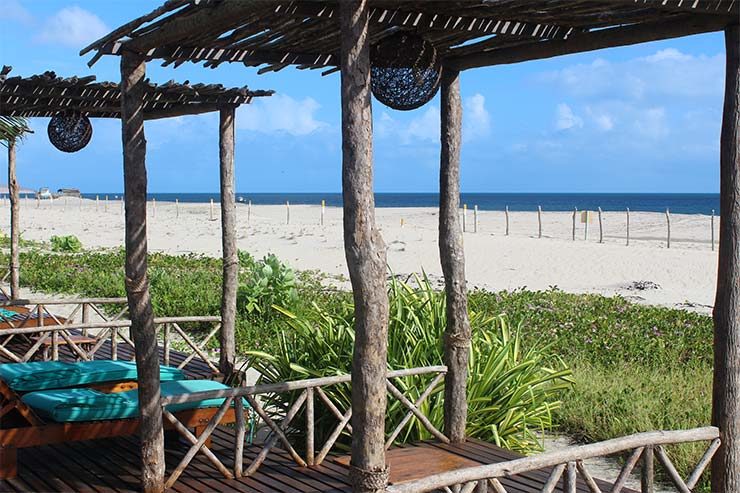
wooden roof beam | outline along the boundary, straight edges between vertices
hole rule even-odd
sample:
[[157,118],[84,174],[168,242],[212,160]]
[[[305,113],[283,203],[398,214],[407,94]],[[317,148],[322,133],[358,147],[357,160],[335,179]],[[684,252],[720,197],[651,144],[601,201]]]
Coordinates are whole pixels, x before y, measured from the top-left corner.
[[740,10],[740,0],[597,0],[603,3],[612,5],[617,4],[627,6],[642,7],[659,10],[667,12],[689,12],[712,15],[734,16],[736,19]]
[[681,19],[677,18],[667,21],[636,24],[622,27],[603,29],[575,35],[566,40],[556,40],[536,42],[514,47],[497,49],[481,53],[475,53],[457,57],[452,55],[444,61],[449,67],[460,70],[549,58],[564,55],[674,38],[722,30],[731,22],[726,18],[718,16],[706,16],[688,15]]

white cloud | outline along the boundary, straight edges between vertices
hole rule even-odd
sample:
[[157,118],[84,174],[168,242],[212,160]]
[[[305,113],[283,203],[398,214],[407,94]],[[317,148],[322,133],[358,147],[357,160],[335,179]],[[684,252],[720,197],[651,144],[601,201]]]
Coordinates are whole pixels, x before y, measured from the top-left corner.
[[488,136],[490,132],[490,116],[485,106],[485,97],[479,92],[474,95],[465,99],[464,103],[463,120],[463,137],[466,141]]
[[622,61],[611,62],[598,58],[591,63],[572,65],[559,70],[543,73],[538,76],[540,82],[558,86],[573,96],[589,98],[598,97],[602,98],[639,100],[657,97],[682,97],[697,98],[722,96],[724,80],[724,53],[719,53],[711,56],[686,54],[675,48],[666,48],[651,55]]
[[240,107],[236,121],[237,128],[247,130],[265,133],[285,133],[296,136],[302,136],[310,134],[328,127],[328,123],[316,119],[316,113],[320,108],[319,102],[309,97],[299,100],[294,99],[289,96],[277,94],[266,98],[256,98],[252,104]]
[[556,112],[556,117],[555,128],[558,130],[568,130],[574,128],[583,128],[583,119],[575,114],[572,110],[570,106],[564,103],[560,103],[557,107]]
[[19,22],[23,24],[29,24],[33,22],[33,17],[29,11],[23,7],[18,0],[3,0],[2,8],[0,8],[0,19],[10,21]]
[[[383,111],[375,120],[374,132],[380,138],[393,138],[405,145],[420,141],[438,143],[440,139],[440,108],[435,105],[428,105],[421,114],[414,113],[412,119],[402,119],[405,115],[397,119],[390,115],[387,111]],[[463,130],[462,134],[465,141],[469,141],[488,136],[490,132],[491,122],[490,115],[485,106],[485,97],[477,93],[463,100]]]
[[635,120],[635,128],[642,136],[654,139],[659,139],[668,135],[669,131],[668,125],[666,119],[666,114],[665,109],[661,107],[650,108],[639,114]]
[[592,108],[591,106],[586,106],[586,112],[587,114],[599,130],[606,131],[610,131],[614,129],[614,117],[608,112],[597,109]]
[[111,31],[102,20],[94,14],[77,6],[70,6],[62,9],[46,20],[36,40],[43,43],[57,43],[74,47],[80,47],[97,39]]

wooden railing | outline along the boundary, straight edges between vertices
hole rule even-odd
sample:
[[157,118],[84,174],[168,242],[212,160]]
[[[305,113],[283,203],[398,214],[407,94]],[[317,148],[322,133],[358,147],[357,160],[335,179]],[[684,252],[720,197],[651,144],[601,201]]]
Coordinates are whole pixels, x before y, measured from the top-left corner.
[[[257,471],[273,447],[279,442],[299,466],[321,465],[345,428],[351,433],[350,421],[352,414],[351,408],[343,411],[331,400],[323,388],[334,385],[351,383],[351,375],[336,376],[295,381],[273,384],[239,387],[225,390],[202,392],[164,397],[161,401],[165,418],[187,440],[191,443],[191,447],[167,480],[166,487],[171,487],[199,451],[228,478],[247,476]],[[429,420],[418,407],[438,388],[447,370],[446,366],[432,366],[388,372],[386,379],[386,386],[391,397],[397,399],[408,412],[388,437],[385,448],[389,448],[402,429],[415,417],[436,438],[445,443],[450,441]],[[171,413],[166,410],[166,405],[197,401],[222,397],[224,401],[217,412],[204,428],[197,438]],[[236,415],[236,431],[234,437],[234,466],[232,472],[207,448],[207,441],[224,415],[233,405]],[[243,400],[247,401],[253,410],[271,431],[261,450],[245,469],[243,462],[243,456],[246,431]],[[315,402],[318,398],[336,418],[338,423],[318,450],[314,434]],[[277,394],[298,392],[298,396],[290,406],[278,425],[264,409],[258,396],[273,396]],[[411,402],[393,382],[395,378],[435,374],[431,382],[415,401]],[[300,456],[286,435],[293,420],[305,406],[305,456]]]
[[[52,360],[59,360],[59,346],[64,345],[79,359],[84,361],[96,359],[97,353],[104,347],[111,352],[105,359],[119,360],[119,344],[126,344],[130,349],[135,346],[128,334],[132,321],[120,319],[125,310],[108,319],[95,305],[93,299],[79,305],[89,304],[103,320],[98,322],[75,323],[73,317],[63,321],[46,310],[47,303],[38,304],[33,308],[38,313],[48,313],[55,325],[31,326],[18,326],[0,330],[0,354],[14,362],[26,362],[31,360],[45,342],[50,340]],[[221,325],[221,318],[217,316],[186,316],[182,317],[156,317],[153,321],[161,343],[163,363],[168,366],[175,366],[171,356],[174,350],[187,355],[175,365],[181,369],[196,358],[200,360],[214,373],[218,373],[218,368],[209,356],[207,350],[208,342],[219,332]],[[209,324],[213,326],[201,341],[194,340],[181,326],[187,323]],[[17,355],[7,347],[13,337],[23,336],[28,338],[30,346],[23,355]],[[76,334],[89,334],[86,344],[80,344]],[[129,360],[134,358],[131,350]]]
[[[691,493],[720,445],[719,430],[714,426],[688,430],[647,432],[586,445],[569,447],[564,449],[500,463],[471,467],[434,475],[405,483],[388,487],[388,493],[418,493],[440,490],[450,492],[472,493],[476,491],[487,491],[488,485],[495,493],[507,493],[500,479],[546,468],[552,468],[552,472],[541,492],[551,493],[562,479],[564,493],[575,493],[577,478],[579,474],[592,493],[603,493],[583,462],[588,459],[622,453],[631,452],[609,492],[616,493],[622,491],[628,478],[637,464],[642,458],[641,477],[643,493],[654,492],[655,456],[661,464],[667,476],[680,493]],[[664,446],[698,441],[711,441],[709,446],[688,478],[684,480],[677,471],[666,453]]]
[[[49,359],[58,360],[59,356],[60,337],[76,352],[80,349],[77,343],[70,344],[71,337],[68,331],[49,331],[47,327],[62,326],[69,328],[76,323],[91,327],[82,330],[81,334],[87,338],[89,329],[98,329],[101,322],[110,322],[117,321],[127,314],[128,308],[126,298],[83,298],[74,300],[54,299],[28,299],[6,300],[0,303],[0,308],[14,308],[12,316],[0,312],[0,323],[9,328],[0,330],[0,353],[12,360],[18,362],[25,362],[33,359],[41,347],[49,347],[51,351]],[[8,350],[8,346],[19,333],[12,329],[28,329],[35,328],[36,337],[28,351],[21,357]],[[71,312],[65,317],[61,317],[49,310],[49,307],[59,307],[61,306],[71,307]],[[112,306],[124,305],[114,310],[111,316],[103,307],[108,305]],[[96,318],[99,322],[92,323],[91,318]]]

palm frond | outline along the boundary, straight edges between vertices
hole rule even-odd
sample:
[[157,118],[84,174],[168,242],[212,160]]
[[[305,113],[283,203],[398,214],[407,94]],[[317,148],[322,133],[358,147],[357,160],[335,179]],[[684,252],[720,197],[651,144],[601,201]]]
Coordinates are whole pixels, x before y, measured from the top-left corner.
[[8,143],[21,138],[28,133],[32,133],[27,121],[25,118],[2,116],[0,114],[0,143],[7,147]]

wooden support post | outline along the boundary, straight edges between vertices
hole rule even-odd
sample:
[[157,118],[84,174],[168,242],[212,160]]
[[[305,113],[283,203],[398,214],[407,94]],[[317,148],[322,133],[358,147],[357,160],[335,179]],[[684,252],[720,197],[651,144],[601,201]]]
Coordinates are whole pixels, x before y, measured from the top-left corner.
[[315,464],[315,447],[314,424],[314,389],[310,387],[306,389],[306,415],[305,413],[306,421],[306,463],[310,466]]
[[626,246],[629,246],[630,242],[630,210],[628,207],[626,210]]
[[289,225],[290,223],[290,206],[289,201],[286,201],[286,224]]
[[462,230],[463,232],[467,232],[467,204],[463,204],[462,224]]
[[355,307],[355,338],[352,368],[352,455],[349,475],[355,493],[381,493],[385,491],[388,479],[384,448],[386,397],[388,304],[386,286],[386,252],[384,243],[375,223],[373,185],[372,118],[367,0],[347,0],[340,3],[342,135],[342,179],[344,214],[344,242]]
[[577,470],[575,462],[568,462],[566,470],[563,476],[563,493],[576,493],[577,483]]
[[176,218],[179,218],[179,199],[177,198],[175,199],[176,213]]
[[443,68],[441,87],[441,136],[440,181],[439,242],[441,264],[445,281],[446,307],[446,325],[444,345],[444,361],[448,369],[445,379],[444,420],[444,430],[447,437],[455,443],[464,441],[467,416],[467,371],[471,334],[467,308],[467,296],[463,239],[458,217],[460,177],[460,165],[462,113],[459,72]]
[[574,207],[574,210],[572,220],[572,241],[575,241],[576,237],[576,225],[578,209]]
[[[89,312],[90,304],[88,303],[82,303],[82,309],[81,307],[82,315],[82,323],[85,324],[89,323]],[[82,332],[84,336],[88,336],[88,329],[83,329]]]
[[641,481],[641,493],[654,493],[654,450],[652,446],[646,446],[642,454]]
[[509,211],[509,207],[505,205],[505,235],[509,237],[510,228]]
[[324,225],[325,209],[325,200],[322,199],[321,204],[320,223],[321,227],[322,226]]
[[537,212],[538,224],[538,238],[542,238],[542,207],[538,206]]
[[720,215],[718,281],[713,314],[714,324],[714,371],[712,423],[720,429],[721,446],[713,461],[711,479],[713,492],[728,493],[740,491],[740,366],[738,362],[740,358],[740,26],[736,24],[725,28],[726,59],[726,76],[724,105],[720,144]]
[[590,217],[590,210],[586,210],[582,213],[585,215],[584,230],[584,241],[588,241],[588,229]]
[[474,233],[477,233],[478,231],[478,206],[476,205],[474,205]]
[[[95,211],[98,212],[99,210],[99,195],[96,195],[95,200]],[[80,209],[81,207],[81,199],[80,201]]]
[[602,208],[598,206],[598,211],[599,231],[599,243],[603,243],[603,231]]
[[134,341],[138,376],[138,392],[140,423],[139,432],[141,448],[141,474],[142,488],[145,493],[161,493],[164,489],[164,474],[165,470],[163,425],[160,398],[159,354],[157,344],[147,274],[146,194],[147,190],[146,158],[146,142],[144,133],[143,104],[146,85],[145,76],[145,57],[127,52],[121,56],[121,109],[125,202],[125,238],[126,254],[125,265],[126,287],[131,323],[131,333]]
[[666,216],[667,234],[667,248],[671,248],[671,222],[670,213],[669,209],[666,209],[665,216]]
[[711,215],[711,250],[714,251],[715,249],[715,211],[713,208]]
[[233,107],[220,110],[219,143],[222,241],[223,263],[223,272],[221,314],[219,369],[224,378],[230,378],[234,371],[235,359],[235,333],[238,279],[238,260],[236,234],[236,213],[234,165],[234,157],[235,143],[234,139],[235,111]]
[[209,218],[212,222],[214,219],[214,203],[213,199],[210,199],[209,214]]
[[19,287],[19,278],[20,268],[19,251],[20,247],[19,202],[19,193],[16,172],[16,149],[17,143],[15,139],[11,139],[8,143],[8,182],[10,205],[11,226],[10,259],[10,291],[11,299],[16,299],[20,296]]

